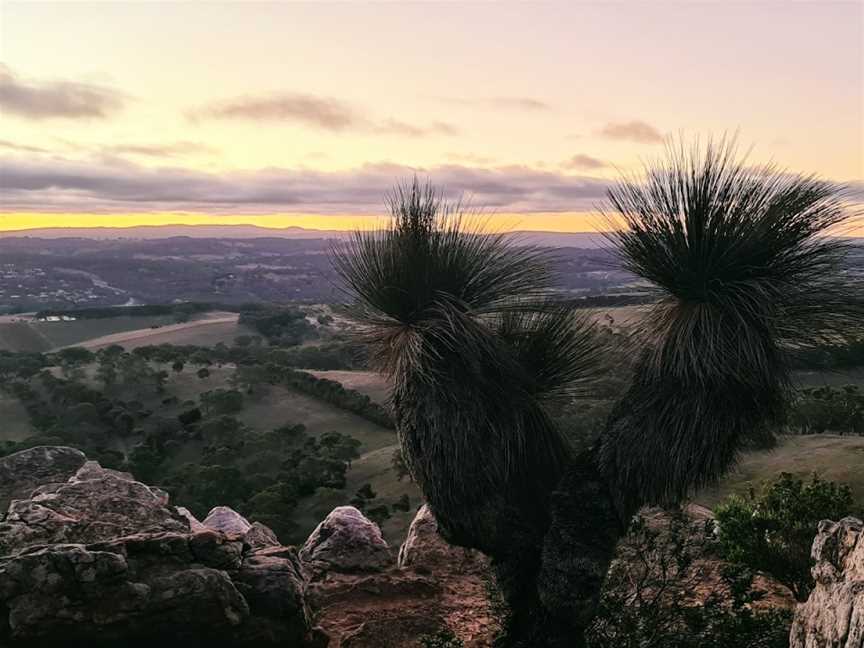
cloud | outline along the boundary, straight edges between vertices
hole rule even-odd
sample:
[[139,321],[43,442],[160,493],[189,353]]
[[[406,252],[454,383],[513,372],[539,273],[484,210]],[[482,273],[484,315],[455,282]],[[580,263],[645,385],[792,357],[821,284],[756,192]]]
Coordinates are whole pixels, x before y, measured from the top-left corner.
[[483,156],[470,153],[447,152],[444,156],[447,160],[452,162],[474,164],[485,166],[491,164],[494,160],[490,157]]
[[480,107],[486,109],[504,109],[531,112],[538,111],[547,111],[552,109],[551,105],[545,102],[530,97],[518,96],[498,96],[494,97],[470,98],[443,97],[438,100],[448,103],[472,107]]
[[7,66],[0,64],[0,107],[4,112],[28,119],[67,118],[73,119],[94,118],[106,118],[112,113],[122,108],[126,100],[125,95],[113,89],[95,85],[62,81],[51,81],[45,82],[25,81],[16,76]]
[[599,131],[599,134],[613,139],[626,140],[642,143],[659,143],[663,141],[663,135],[654,127],[642,121],[635,120],[630,122],[608,123]]
[[377,121],[370,118],[361,110],[339,99],[298,93],[283,93],[275,95],[253,97],[249,96],[226,100],[205,108],[191,111],[187,114],[194,122],[203,119],[236,119],[275,122],[289,122],[333,132],[353,131],[387,135],[397,135],[411,137],[422,137],[436,135],[456,135],[459,129],[448,123],[437,121],[427,126],[421,126],[393,118]]
[[1,148],[18,152],[31,153],[37,153],[41,154],[50,153],[50,150],[34,146],[20,144],[6,140],[0,140],[0,148]]
[[192,154],[205,154],[214,153],[215,149],[202,143],[187,141],[180,141],[166,144],[126,144],[107,146],[102,149],[103,153],[119,155],[128,155],[148,157],[174,157]]
[[233,119],[243,119],[261,121],[289,121],[330,131],[342,131],[365,123],[364,119],[349,105],[337,99],[297,93],[284,93],[270,96],[247,96],[218,102],[212,106],[190,112],[192,119],[212,118]]
[[609,166],[605,161],[583,154],[577,154],[560,165],[565,168],[578,169],[599,169]]
[[346,171],[327,172],[304,169],[275,169],[217,174],[170,167],[148,168],[132,164],[92,164],[54,159],[30,161],[9,158],[1,160],[0,189],[4,197],[4,211],[73,211],[94,213],[116,211],[195,211],[214,214],[270,212],[274,211],[329,213],[381,213],[382,197],[399,180],[418,175],[446,188],[449,197],[469,196],[474,205],[497,210],[528,213],[588,210],[605,197],[606,181],[517,166],[478,168],[454,164],[420,168],[388,163],[370,164]]
[[423,127],[410,124],[394,119],[389,119],[380,123],[374,130],[379,133],[401,135],[409,137],[423,137],[433,135],[453,136],[458,134],[459,130],[453,125],[443,122],[434,122],[427,127]]

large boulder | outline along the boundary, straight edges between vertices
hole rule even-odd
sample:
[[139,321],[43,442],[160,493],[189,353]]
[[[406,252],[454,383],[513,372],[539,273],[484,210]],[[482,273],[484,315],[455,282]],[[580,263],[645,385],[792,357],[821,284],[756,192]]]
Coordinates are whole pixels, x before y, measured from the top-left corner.
[[790,636],[790,648],[864,648],[864,522],[848,516],[838,522],[824,521],[820,523],[811,554],[815,562],[812,571],[815,581],[815,586],[807,601],[797,606]]
[[437,521],[428,504],[424,504],[418,510],[409,528],[406,538],[399,550],[397,565],[403,569],[413,569],[419,572],[436,573],[442,570],[456,572],[476,572],[489,570],[489,561],[482,553],[449,544],[439,533]]
[[229,507],[223,506],[217,506],[210,511],[202,524],[203,527],[236,537],[241,538],[246,546],[252,549],[260,549],[281,546],[274,532],[267,526],[259,522],[250,522],[244,517]]
[[[171,506],[165,493],[134,480],[130,475],[106,469],[67,448],[39,448],[5,458],[2,463],[7,492],[15,495],[0,526],[0,646],[147,645],[167,638],[190,645],[281,646],[287,648],[303,646],[309,627],[299,560],[293,547],[282,547],[267,527],[248,523],[244,533],[227,532],[201,524],[190,512]],[[228,508],[219,512],[222,523],[243,518]],[[22,475],[23,486],[12,483],[17,470],[25,466],[33,471]]]
[[247,519],[229,507],[223,506],[217,506],[212,509],[202,523],[205,527],[228,534],[239,535],[244,535],[250,530],[251,525]]
[[299,557],[305,567],[313,574],[331,571],[348,573],[378,571],[390,566],[393,562],[389,547],[382,535],[379,527],[368,519],[357,509],[351,506],[342,506],[334,509],[315,529],[300,549]]

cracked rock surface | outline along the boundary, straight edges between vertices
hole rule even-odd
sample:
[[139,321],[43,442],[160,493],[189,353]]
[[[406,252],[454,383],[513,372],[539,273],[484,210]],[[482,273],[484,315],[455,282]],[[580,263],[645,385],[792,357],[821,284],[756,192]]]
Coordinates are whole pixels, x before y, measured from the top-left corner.
[[[308,631],[308,613],[303,596],[303,583],[295,549],[279,545],[272,531],[260,524],[222,525],[198,522],[190,512],[171,506],[165,493],[135,480],[130,475],[103,468],[70,448],[33,448],[0,459],[0,484],[11,500],[0,527],[0,598],[5,616],[0,622],[0,646],[130,645],[164,638],[211,645],[302,646]],[[246,521],[230,509],[219,507],[217,518]]]
[[812,548],[812,557],[815,562],[812,571],[816,584],[807,601],[797,606],[790,637],[790,648],[864,648],[864,522],[851,516],[836,522],[827,520],[820,523],[819,530]]

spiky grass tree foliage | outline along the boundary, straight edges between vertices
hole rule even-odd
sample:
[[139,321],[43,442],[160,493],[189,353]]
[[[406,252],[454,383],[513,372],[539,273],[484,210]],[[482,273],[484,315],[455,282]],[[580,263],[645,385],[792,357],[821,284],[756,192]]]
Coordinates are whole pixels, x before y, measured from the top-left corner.
[[538,545],[549,520],[546,499],[569,459],[568,445],[545,411],[547,400],[570,395],[588,380],[599,356],[587,322],[548,301],[553,282],[548,253],[532,247],[516,245],[503,235],[482,232],[459,205],[446,204],[432,187],[415,182],[398,187],[386,202],[392,218],[384,229],[355,233],[349,244],[334,251],[334,263],[353,300],[351,314],[369,348],[372,362],[392,382],[392,406],[406,463],[450,540],[500,557],[526,543]]
[[641,503],[678,503],[690,490],[716,480],[730,467],[744,442],[782,422],[790,387],[790,360],[795,352],[822,341],[838,342],[864,325],[864,309],[859,289],[842,270],[846,244],[829,234],[850,216],[841,190],[831,182],[786,173],[772,167],[752,168],[736,157],[735,143],[725,140],[702,147],[670,146],[665,160],[648,166],[645,180],[622,180],[608,192],[614,215],[625,227],[610,236],[626,269],[651,283],[661,300],[644,319],[641,332],[645,350],[632,387],[613,415],[602,445],[601,462],[625,516]]

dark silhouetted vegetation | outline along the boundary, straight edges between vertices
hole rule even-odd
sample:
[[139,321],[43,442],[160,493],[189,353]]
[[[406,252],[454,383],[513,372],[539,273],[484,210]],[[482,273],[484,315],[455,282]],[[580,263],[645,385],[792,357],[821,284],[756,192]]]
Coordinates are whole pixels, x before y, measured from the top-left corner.
[[811,570],[811,547],[820,521],[826,519],[838,520],[856,512],[851,492],[847,486],[821,480],[815,475],[807,483],[785,472],[775,480],[765,485],[759,494],[753,489],[744,497],[732,496],[716,510],[719,532],[720,549],[725,558],[753,569],[768,572],[790,588],[800,602],[806,600],[813,585]]

